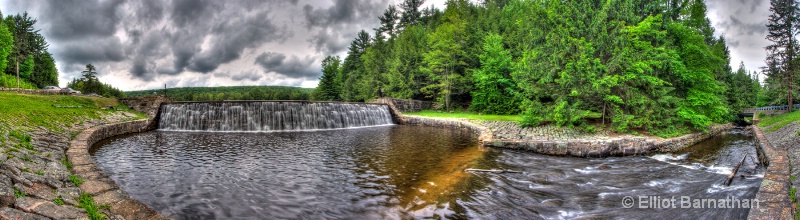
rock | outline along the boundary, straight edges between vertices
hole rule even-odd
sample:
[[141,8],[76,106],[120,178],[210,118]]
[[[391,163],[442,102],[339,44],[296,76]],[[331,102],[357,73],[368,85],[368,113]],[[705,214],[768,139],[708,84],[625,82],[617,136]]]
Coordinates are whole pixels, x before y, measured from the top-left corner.
[[22,197],[24,198],[18,198],[14,206],[24,211],[41,215],[47,217],[55,219],[75,219],[83,217],[87,217],[86,216],[85,212],[81,209],[75,207],[62,205],[62,206],[57,205],[50,201],[27,197]]
[[4,207],[13,205],[15,203],[16,199],[13,189],[9,186],[4,184],[0,184],[0,207]]
[[0,219],[10,219],[14,220],[18,219],[31,220],[46,220],[49,218],[42,216],[38,215],[24,212],[19,210],[7,207],[4,207],[0,208]]
[[92,195],[96,195],[103,192],[110,190],[116,189],[115,185],[106,182],[94,180],[90,180],[81,184],[80,187],[81,191]]
[[128,199],[129,200],[124,200],[119,202],[113,206],[112,206],[110,211],[114,214],[121,215],[126,219],[150,219],[158,216],[158,214],[152,209],[141,203],[137,201]]
[[75,187],[68,187],[64,188],[61,188],[57,189],[57,194],[61,196],[64,198],[68,197],[76,199],[80,197],[81,192],[79,188]]
[[600,170],[604,170],[609,169],[612,167],[607,165],[606,165],[602,165],[597,168]]
[[126,195],[122,190],[111,190],[113,191],[108,191],[100,194],[94,197],[95,202],[99,205],[112,204],[128,199],[129,199]]
[[25,192],[29,196],[46,200],[50,201],[54,200],[57,196],[53,193],[53,189],[46,185],[41,183],[34,183],[34,187],[25,187],[23,186],[21,191]]

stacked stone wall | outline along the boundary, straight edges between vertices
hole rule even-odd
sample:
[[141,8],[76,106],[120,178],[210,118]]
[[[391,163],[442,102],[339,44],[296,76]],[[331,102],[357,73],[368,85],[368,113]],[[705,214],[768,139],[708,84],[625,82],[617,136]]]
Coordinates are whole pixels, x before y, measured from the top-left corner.
[[167,103],[174,102],[174,100],[166,96],[143,96],[139,97],[136,97],[119,99],[119,101],[134,110],[144,113],[151,118],[156,118],[159,110],[162,103]]
[[119,188],[117,184],[99,169],[90,155],[89,151],[95,143],[108,138],[120,135],[146,131],[150,129],[152,124],[150,119],[141,120],[112,124],[93,127],[83,131],[71,142],[66,154],[68,159],[73,165],[71,172],[86,181],[79,186],[82,192],[91,194],[98,205],[107,205],[110,207],[109,212],[116,217],[127,219],[158,219],[162,218],[158,213],[151,208],[129,196],[126,192]]

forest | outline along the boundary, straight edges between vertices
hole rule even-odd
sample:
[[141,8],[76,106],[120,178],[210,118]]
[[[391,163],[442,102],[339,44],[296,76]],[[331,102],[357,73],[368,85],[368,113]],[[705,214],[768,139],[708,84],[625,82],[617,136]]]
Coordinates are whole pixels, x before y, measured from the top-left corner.
[[702,0],[590,0],[583,1],[539,0],[488,0],[477,3],[464,0],[448,0],[445,9],[421,8],[423,0],[406,0],[399,4],[389,6],[378,19],[381,25],[370,32],[362,29],[351,43],[346,57],[328,56],[322,63],[322,77],[313,98],[321,100],[363,101],[382,96],[387,97],[436,101],[441,111],[465,110],[486,114],[522,114],[525,127],[548,123],[591,131],[599,128],[628,133],[645,133],[665,137],[706,130],[712,124],[730,122],[741,109],[761,105],[786,103],[785,93],[774,78],[766,79],[765,87],[759,84],[759,71],[745,69],[742,63],[736,71],[731,68],[729,51],[724,38],[716,36],[707,15],[707,7]]
[[153,93],[160,94],[165,94],[177,101],[204,101],[227,100],[309,100],[314,89],[283,86],[232,86],[228,87],[188,87],[160,89],[124,92],[129,97],[152,95]]
[[58,85],[58,71],[52,55],[48,50],[49,45],[38,29],[33,28],[37,20],[29,17],[27,13],[13,15],[9,15],[4,18],[2,12],[0,12],[0,20],[2,20],[2,25],[0,25],[0,87],[33,89]]

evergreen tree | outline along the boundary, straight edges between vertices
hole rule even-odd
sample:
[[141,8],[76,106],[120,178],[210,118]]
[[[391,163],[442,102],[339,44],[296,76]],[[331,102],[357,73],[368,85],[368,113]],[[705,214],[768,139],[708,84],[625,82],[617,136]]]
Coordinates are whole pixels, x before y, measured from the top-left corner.
[[795,70],[797,63],[797,43],[795,39],[800,25],[800,16],[798,4],[795,0],[770,0],[771,5],[770,10],[772,13],[769,17],[767,26],[768,30],[767,40],[773,43],[766,47],[768,54],[767,59],[768,67],[771,68],[767,73],[769,78],[777,78],[785,87],[789,111],[792,111],[794,89],[792,83],[796,74]]
[[[10,32],[6,25],[0,24],[0,71],[5,70],[8,63],[9,65],[8,59],[13,52],[14,38],[13,34]],[[2,20],[2,15],[0,12],[0,20]]]
[[340,65],[341,61],[338,56],[327,56],[322,62],[322,70],[323,74],[320,78],[320,82],[314,93],[314,98],[317,100],[333,101],[338,100],[339,96],[339,85],[336,84],[336,78],[340,71]]
[[511,57],[508,51],[503,47],[502,36],[495,34],[490,34],[485,37],[485,42],[483,48],[483,52],[480,56],[481,68],[473,73],[473,80],[475,87],[472,93],[472,101],[470,108],[475,111],[490,114],[513,114],[518,113],[519,104],[515,99],[517,95],[516,87],[510,77],[511,67]]
[[400,5],[402,12],[400,19],[399,26],[401,27],[405,27],[414,25],[418,23],[420,18],[421,18],[422,14],[419,9],[424,2],[424,0],[404,0]]

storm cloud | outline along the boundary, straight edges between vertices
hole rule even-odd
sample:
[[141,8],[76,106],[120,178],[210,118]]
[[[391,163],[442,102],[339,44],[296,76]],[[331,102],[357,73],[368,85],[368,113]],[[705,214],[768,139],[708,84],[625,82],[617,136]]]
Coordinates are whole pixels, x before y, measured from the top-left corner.
[[100,79],[126,90],[161,88],[165,82],[169,86],[269,85],[299,85],[313,88],[321,74],[319,61],[327,55],[345,55],[346,48],[359,30],[370,30],[378,24],[377,16],[390,4],[397,4],[388,0],[337,0],[333,1],[313,0],[236,0],[228,1],[206,0],[143,0],[135,1],[113,0],[11,0],[0,3],[4,14],[27,12],[38,21],[37,26],[50,44],[60,72],[62,85],[73,78],[78,78],[84,66],[90,62],[97,67]]
[[[398,4],[401,0],[144,0],[7,0],[0,2],[0,8],[5,15],[26,12],[38,20],[36,26],[47,39],[56,60],[62,86],[71,79],[80,77],[80,72],[88,62],[97,66],[99,79],[125,90],[136,90],[169,87],[196,86],[270,85],[285,85],[315,87],[321,74],[320,62],[327,55],[344,57],[348,46],[361,29],[373,34],[372,29],[379,26],[378,16],[391,4]],[[738,0],[734,1],[708,0],[709,17],[719,34],[728,40],[734,69],[742,60],[752,71],[763,65],[766,24],[769,2],[761,0]],[[443,9],[445,0],[427,0],[423,8],[432,5]]]

